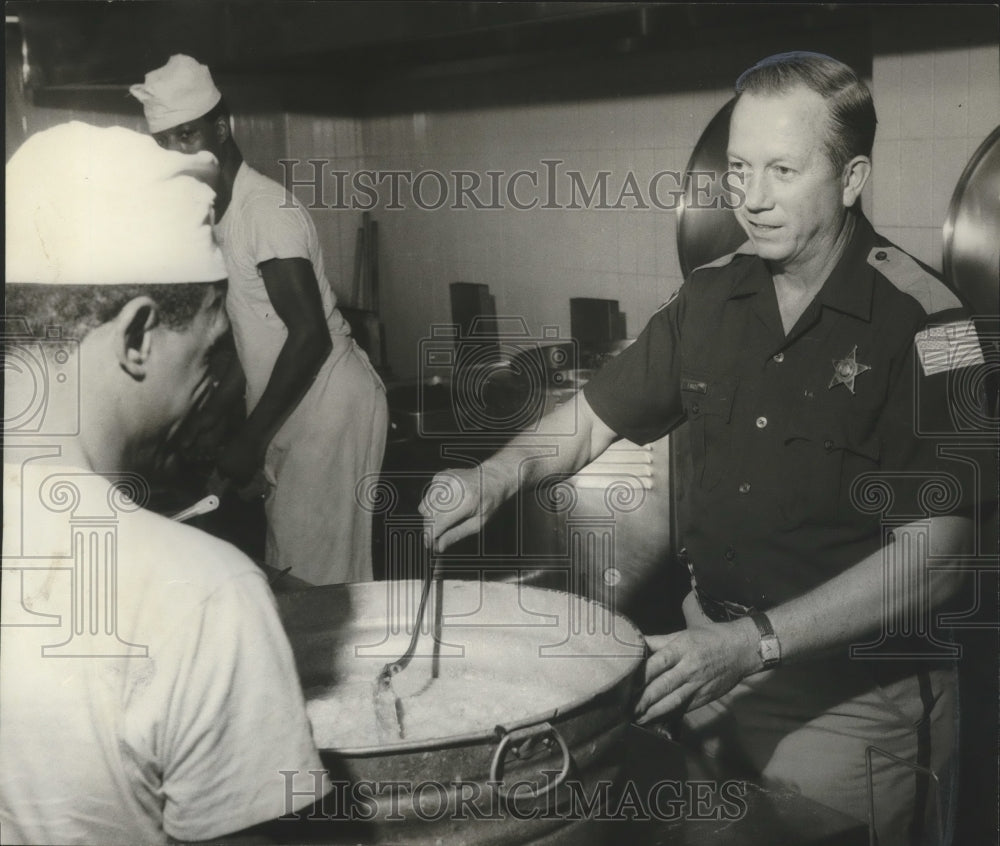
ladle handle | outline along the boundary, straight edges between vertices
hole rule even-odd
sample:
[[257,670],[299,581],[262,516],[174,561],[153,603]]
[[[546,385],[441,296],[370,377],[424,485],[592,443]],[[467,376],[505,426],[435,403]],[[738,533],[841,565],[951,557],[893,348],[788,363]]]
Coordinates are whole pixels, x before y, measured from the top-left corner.
[[417,642],[419,638],[425,608],[431,585],[436,569],[436,560],[433,556],[427,567],[424,575],[420,598],[410,641],[402,656],[388,666],[389,671],[393,674],[400,672],[409,664],[414,654]]

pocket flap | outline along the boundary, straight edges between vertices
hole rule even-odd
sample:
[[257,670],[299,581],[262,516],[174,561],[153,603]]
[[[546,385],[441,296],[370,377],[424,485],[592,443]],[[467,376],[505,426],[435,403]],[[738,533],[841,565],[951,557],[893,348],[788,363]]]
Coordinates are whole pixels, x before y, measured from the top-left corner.
[[843,451],[850,452],[877,462],[881,452],[881,439],[873,433],[863,434],[848,421],[824,421],[813,428],[801,425],[793,425],[788,428],[785,440],[786,444],[799,440],[814,443],[827,452]]
[[684,373],[681,378],[681,392],[682,404],[689,419],[704,415],[709,415],[721,417],[728,422],[731,416],[737,380],[732,378],[716,378]]

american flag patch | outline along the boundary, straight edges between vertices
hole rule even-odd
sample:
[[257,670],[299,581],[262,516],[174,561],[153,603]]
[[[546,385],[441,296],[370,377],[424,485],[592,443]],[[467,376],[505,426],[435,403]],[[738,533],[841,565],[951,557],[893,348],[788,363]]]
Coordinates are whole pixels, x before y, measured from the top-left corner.
[[914,341],[924,374],[930,376],[960,368],[983,364],[984,360],[977,333],[973,321],[965,320],[926,328],[917,333]]

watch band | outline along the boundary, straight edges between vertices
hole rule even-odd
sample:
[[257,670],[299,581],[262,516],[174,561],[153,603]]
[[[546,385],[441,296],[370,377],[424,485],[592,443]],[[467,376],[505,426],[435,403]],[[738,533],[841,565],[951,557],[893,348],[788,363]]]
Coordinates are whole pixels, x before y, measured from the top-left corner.
[[760,637],[758,652],[762,660],[764,669],[768,669],[778,666],[781,661],[781,651],[780,644],[769,619],[766,614],[758,611],[750,615],[758,630]]

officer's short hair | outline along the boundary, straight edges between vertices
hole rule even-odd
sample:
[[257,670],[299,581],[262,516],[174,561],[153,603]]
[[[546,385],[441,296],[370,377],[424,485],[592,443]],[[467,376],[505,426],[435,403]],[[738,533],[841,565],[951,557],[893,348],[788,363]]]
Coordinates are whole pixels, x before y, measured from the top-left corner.
[[826,142],[829,158],[838,174],[855,155],[871,156],[877,121],[871,92],[852,69],[843,63],[823,54],[799,51],[774,55],[764,59],[744,72],[737,80],[735,90],[738,96],[748,92],[759,94],[773,94],[784,93],[801,84],[821,95],[827,101],[830,120],[830,131]]

